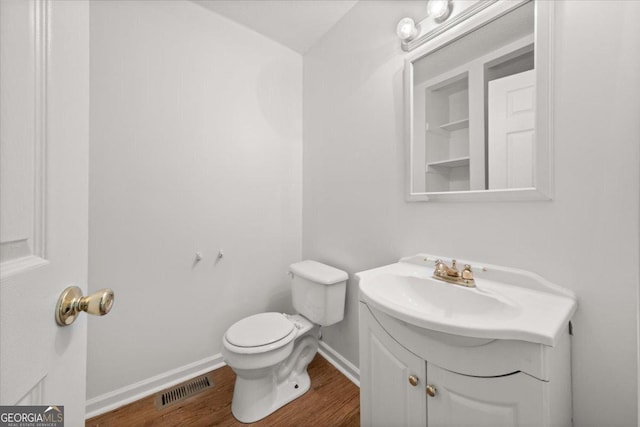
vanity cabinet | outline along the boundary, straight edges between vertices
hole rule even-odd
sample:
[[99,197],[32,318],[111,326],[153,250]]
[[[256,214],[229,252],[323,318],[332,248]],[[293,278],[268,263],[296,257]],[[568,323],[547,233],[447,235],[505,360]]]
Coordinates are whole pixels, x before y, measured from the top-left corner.
[[568,329],[555,347],[521,341],[467,338],[419,328],[387,315],[360,301],[360,370],[361,392],[361,426],[485,426],[489,427],[526,426],[571,426],[571,402]]

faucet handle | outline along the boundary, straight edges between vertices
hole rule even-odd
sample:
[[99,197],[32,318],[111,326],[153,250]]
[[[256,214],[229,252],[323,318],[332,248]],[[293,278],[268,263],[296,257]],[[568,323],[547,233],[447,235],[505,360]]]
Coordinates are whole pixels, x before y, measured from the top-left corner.
[[462,278],[466,280],[472,280],[474,279],[472,269],[471,271],[471,267],[469,264],[465,264],[464,268],[461,275],[462,275]]

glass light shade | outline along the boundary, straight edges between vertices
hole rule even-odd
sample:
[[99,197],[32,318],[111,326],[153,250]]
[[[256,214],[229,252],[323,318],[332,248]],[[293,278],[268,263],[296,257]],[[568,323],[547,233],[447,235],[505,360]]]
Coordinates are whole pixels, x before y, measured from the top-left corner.
[[400,20],[396,28],[396,32],[399,38],[404,41],[410,41],[418,35],[418,29],[413,19],[407,17]]
[[450,14],[452,9],[450,0],[429,0],[427,7],[428,16],[433,17],[436,22],[442,22],[448,18]]

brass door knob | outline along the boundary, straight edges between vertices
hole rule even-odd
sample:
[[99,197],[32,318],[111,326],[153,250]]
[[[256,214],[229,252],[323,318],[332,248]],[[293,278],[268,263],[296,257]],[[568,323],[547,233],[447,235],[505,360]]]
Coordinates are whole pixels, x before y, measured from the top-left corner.
[[413,386],[417,386],[417,385],[419,382],[419,380],[417,376],[411,375],[408,379],[410,384]]
[[57,303],[55,315],[57,324],[61,326],[66,326],[72,324],[75,320],[78,314],[83,311],[89,314],[102,316],[110,312],[114,302],[114,292],[110,289],[102,289],[90,295],[83,297],[81,289],[76,286],[72,286],[65,289],[60,296]]
[[435,387],[436,386],[431,385],[427,385],[426,388],[426,392],[430,397],[434,397],[435,396],[437,391]]

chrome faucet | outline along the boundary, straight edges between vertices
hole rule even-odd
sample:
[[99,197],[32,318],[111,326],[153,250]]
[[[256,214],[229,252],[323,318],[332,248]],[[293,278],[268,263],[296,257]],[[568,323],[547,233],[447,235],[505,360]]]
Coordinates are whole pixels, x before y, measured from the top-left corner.
[[475,282],[470,265],[466,264],[461,273],[457,268],[455,258],[452,262],[451,268],[447,264],[439,259],[435,261],[435,267],[433,275],[434,278],[447,282],[468,287],[475,287]]

